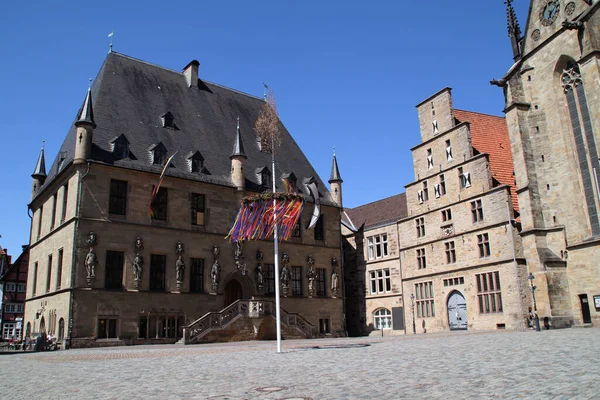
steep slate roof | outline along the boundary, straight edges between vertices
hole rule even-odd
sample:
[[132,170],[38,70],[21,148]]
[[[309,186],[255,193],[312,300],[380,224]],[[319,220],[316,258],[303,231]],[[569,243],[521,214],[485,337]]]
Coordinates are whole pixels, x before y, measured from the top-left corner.
[[364,225],[364,228],[374,227],[399,220],[408,216],[406,197],[405,192],[397,195],[373,202],[351,209],[346,208],[345,210],[357,228]]
[[[93,118],[98,127],[93,132],[92,161],[160,174],[161,166],[151,164],[149,150],[151,146],[161,143],[166,147],[168,156],[178,150],[166,175],[234,187],[230,177],[231,163],[230,158],[236,137],[236,127],[238,116],[244,152],[248,158],[244,166],[247,190],[258,190],[260,185],[259,178],[252,173],[256,168],[271,164],[271,155],[260,151],[254,129],[256,119],[265,100],[198,79],[198,87],[188,88],[183,73],[161,67],[111,51],[106,58],[92,86]],[[285,172],[294,171],[300,183],[306,177],[315,176],[324,204],[334,205],[327,188],[285,127],[281,123],[282,144],[276,151],[278,189],[283,190],[280,175]],[[46,186],[57,176],[60,157],[64,156],[63,168],[73,160],[77,127],[73,125],[68,133],[48,174]],[[112,154],[110,141],[123,133],[129,142],[130,158],[118,159]],[[200,151],[204,161],[205,173],[190,173],[186,157],[189,153]],[[161,117],[168,112],[172,112],[177,129],[162,128]],[[307,188],[300,187],[307,195]]]
[[485,153],[489,154],[490,166],[493,178],[502,184],[510,185],[512,199],[512,203],[514,210],[518,211],[519,209],[515,182],[515,178],[513,174],[514,168],[507,126],[504,117],[495,116],[468,111],[454,109],[454,116],[461,122],[469,122],[472,138],[472,146],[480,153]]

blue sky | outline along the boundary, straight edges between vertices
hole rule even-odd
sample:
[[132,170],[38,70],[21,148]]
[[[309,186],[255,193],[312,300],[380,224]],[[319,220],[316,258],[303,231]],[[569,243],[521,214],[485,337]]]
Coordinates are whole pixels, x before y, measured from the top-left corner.
[[[4,54],[0,63],[0,179],[0,245],[16,256],[28,239],[30,222],[27,211],[31,190],[31,177],[43,139],[49,168],[83,100],[89,79],[97,74],[109,48],[107,34],[114,30],[114,51],[179,71],[192,59],[200,60],[200,78],[262,97],[264,81],[274,89],[281,118],[321,177],[327,181],[331,166],[332,149],[335,145],[344,186],[344,206],[354,207],[399,193],[414,179],[410,148],[420,142],[415,105],[445,86],[453,87],[454,107],[503,116],[502,90],[489,84],[490,78],[500,78],[511,65],[512,57],[503,0],[409,1],[224,1],[212,2],[102,1],[39,1],[27,2],[7,1],[0,15],[0,45]],[[520,24],[524,30],[529,0],[514,0]]]

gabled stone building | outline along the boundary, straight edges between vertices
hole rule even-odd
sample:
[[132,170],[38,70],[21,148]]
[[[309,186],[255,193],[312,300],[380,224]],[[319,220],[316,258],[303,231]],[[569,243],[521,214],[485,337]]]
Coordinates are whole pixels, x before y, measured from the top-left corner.
[[416,332],[467,329],[521,329],[525,315],[526,273],[520,242],[515,226],[518,207],[513,195],[512,162],[506,125],[504,118],[454,109],[450,89],[446,88],[417,105],[422,142],[412,149],[415,181],[406,185],[407,217],[398,222],[404,300],[407,307],[407,331],[412,333],[414,320]]
[[415,181],[405,186],[405,193],[352,209],[346,210],[357,229],[344,229],[345,243],[348,328],[350,334],[364,334],[373,329],[381,329],[383,334],[419,333],[444,330],[522,329],[528,311],[526,269],[517,228],[518,213],[509,138],[504,118],[453,109],[450,87],[446,88],[418,104],[418,111],[422,142],[412,149]]
[[[224,239],[236,217],[242,196],[271,189],[271,155],[254,133],[254,124],[265,100],[199,79],[199,63],[193,60],[180,73],[110,51],[46,176],[43,150],[33,175],[31,249],[25,320],[32,328],[32,334],[54,330],[54,321],[66,321],[65,337],[71,347],[165,342],[231,340],[271,336],[273,327],[275,281],[272,241],[257,241],[238,246]],[[316,183],[322,214],[314,229],[307,229],[314,205],[309,201],[291,239],[280,247],[281,266],[288,269],[289,280],[281,302],[283,337],[312,337],[328,334],[344,334],[342,295],[337,286],[341,255],[340,242],[341,178],[330,180],[336,194],[331,195],[288,131],[281,124],[282,144],[277,151],[277,188],[283,192],[282,175],[295,185],[298,193],[310,198],[307,184]],[[173,153],[163,182],[152,203],[153,214],[149,213],[151,198],[164,164]]]
[[[23,327],[24,307],[27,281],[28,259],[28,246],[23,246],[23,251],[12,264],[9,256],[8,260],[8,264],[0,275],[0,286],[3,287],[1,303],[2,311],[0,314],[0,325],[3,339],[15,339],[20,340],[24,332]],[[0,249],[0,259],[1,256],[2,249]],[[0,260],[0,265],[3,260]]]
[[600,171],[598,144],[600,137],[600,13],[600,2],[596,0],[531,0],[525,32],[522,33],[510,1],[508,1],[508,24],[514,58],[514,62],[503,79],[491,82],[503,88],[506,102],[505,110],[514,161],[518,198],[521,214],[523,248],[529,271],[533,275],[539,316],[553,327],[563,327],[600,320],[600,275],[596,264],[600,256],[600,231],[598,175]]

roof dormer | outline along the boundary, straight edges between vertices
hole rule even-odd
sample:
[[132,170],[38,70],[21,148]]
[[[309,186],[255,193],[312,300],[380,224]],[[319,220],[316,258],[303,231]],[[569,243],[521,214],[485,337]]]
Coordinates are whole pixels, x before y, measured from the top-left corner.
[[161,124],[163,128],[166,128],[175,130],[179,130],[178,126],[176,125],[174,116],[173,115],[169,110],[168,112],[162,115],[161,118]]
[[271,184],[271,173],[268,167],[266,166],[262,166],[264,167],[259,167],[255,169],[255,173],[258,179],[259,185],[260,183],[261,188],[268,188]]
[[167,157],[167,150],[165,146],[160,142],[153,145],[148,148],[149,153],[150,163],[154,165],[162,165],[166,161]]
[[111,150],[116,159],[129,158],[129,145],[130,143],[124,134],[121,135],[113,139],[109,142]]
[[192,173],[200,173],[207,174],[208,172],[204,166],[204,158],[198,150],[194,152],[190,152],[186,158],[189,170]]

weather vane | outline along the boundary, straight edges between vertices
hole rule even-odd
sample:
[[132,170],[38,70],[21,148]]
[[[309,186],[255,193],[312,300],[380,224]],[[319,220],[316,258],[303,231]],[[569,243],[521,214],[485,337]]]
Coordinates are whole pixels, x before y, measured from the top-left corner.
[[264,100],[267,100],[267,96],[268,86],[267,84],[263,82],[264,90]]
[[114,34],[114,30],[112,31],[110,31],[112,32],[108,34],[108,38],[110,38],[109,53],[113,51],[112,48],[113,50],[113,40],[112,38]]

